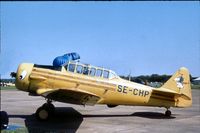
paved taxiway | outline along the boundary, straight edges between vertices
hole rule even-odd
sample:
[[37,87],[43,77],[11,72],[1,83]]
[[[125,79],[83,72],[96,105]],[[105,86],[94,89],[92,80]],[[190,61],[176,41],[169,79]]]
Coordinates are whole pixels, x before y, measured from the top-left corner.
[[34,114],[37,108],[45,102],[44,98],[40,97],[36,97],[30,96],[25,92],[14,90],[1,90],[1,110],[6,111],[9,115],[9,124],[18,125],[26,127],[29,132],[47,132],[51,131],[60,132],[77,132],[82,133],[95,132],[100,133],[105,132],[109,133],[114,132],[136,133],[154,132],[170,133],[184,132],[191,133],[200,131],[200,90],[192,90],[193,98],[193,103],[192,107],[183,109],[177,108],[172,108],[172,117],[168,118],[164,117],[163,113],[165,112],[165,108],[161,108],[130,106],[120,106],[113,108],[109,108],[103,105],[89,106],[84,107],[84,106],[75,105],[56,102],[54,104],[56,107],[56,113],[54,117],[47,122],[39,122],[35,119]]

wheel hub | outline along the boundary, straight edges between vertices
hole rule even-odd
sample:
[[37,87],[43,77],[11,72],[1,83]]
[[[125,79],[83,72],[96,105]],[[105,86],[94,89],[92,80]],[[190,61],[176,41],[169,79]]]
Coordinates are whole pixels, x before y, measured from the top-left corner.
[[41,110],[39,113],[39,117],[44,120],[47,119],[48,115],[48,112],[45,110]]

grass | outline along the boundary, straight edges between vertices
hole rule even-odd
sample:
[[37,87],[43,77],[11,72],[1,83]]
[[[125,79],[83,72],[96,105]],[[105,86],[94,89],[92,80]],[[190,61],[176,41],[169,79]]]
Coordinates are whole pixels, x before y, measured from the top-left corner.
[[16,87],[14,86],[9,86],[5,87],[1,86],[0,89],[3,90],[16,90]]
[[1,133],[28,133],[28,132],[27,128],[18,128],[20,129],[12,130],[2,130]]
[[200,89],[200,85],[192,85],[191,88],[194,89]]

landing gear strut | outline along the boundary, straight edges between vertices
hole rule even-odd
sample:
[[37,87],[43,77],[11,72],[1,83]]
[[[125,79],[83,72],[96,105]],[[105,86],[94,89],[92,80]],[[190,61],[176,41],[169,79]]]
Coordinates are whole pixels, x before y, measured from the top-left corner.
[[51,100],[49,99],[48,98],[47,103],[45,103],[40,107],[38,108],[35,114],[37,119],[41,121],[45,121],[49,119],[54,113],[55,112],[55,108],[54,105],[53,105]]
[[171,115],[171,111],[169,109],[168,107],[165,113],[165,116],[170,117]]

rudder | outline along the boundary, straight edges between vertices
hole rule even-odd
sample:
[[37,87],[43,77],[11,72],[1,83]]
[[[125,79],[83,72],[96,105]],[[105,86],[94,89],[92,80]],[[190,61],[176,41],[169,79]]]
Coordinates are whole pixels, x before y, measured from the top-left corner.
[[177,101],[177,105],[175,106],[180,107],[186,107],[191,106],[192,102],[191,85],[190,81],[190,77],[188,69],[184,67],[181,68],[160,88],[163,88],[175,91],[176,92],[179,94],[177,97],[175,97]]

